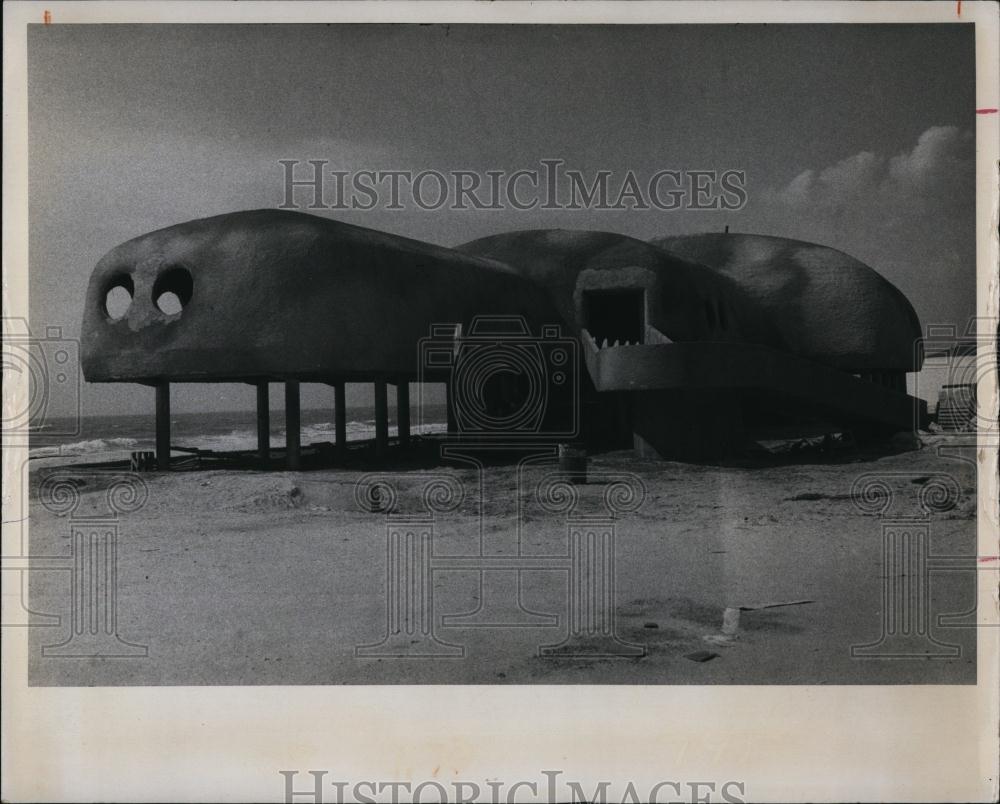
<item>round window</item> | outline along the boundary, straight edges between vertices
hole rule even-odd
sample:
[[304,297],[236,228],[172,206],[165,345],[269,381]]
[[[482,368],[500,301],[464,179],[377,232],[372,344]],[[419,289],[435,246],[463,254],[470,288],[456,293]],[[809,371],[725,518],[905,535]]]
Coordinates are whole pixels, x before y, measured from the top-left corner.
[[106,289],[103,301],[105,314],[112,320],[119,320],[125,316],[132,302],[134,294],[134,286],[132,277],[124,274],[113,278]]
[[153,288],[153,300],[159,310],[167,315],[178,315],[190,301],[193,289],[193,280],[186,268],[176,267],[165,271],[157,278]]

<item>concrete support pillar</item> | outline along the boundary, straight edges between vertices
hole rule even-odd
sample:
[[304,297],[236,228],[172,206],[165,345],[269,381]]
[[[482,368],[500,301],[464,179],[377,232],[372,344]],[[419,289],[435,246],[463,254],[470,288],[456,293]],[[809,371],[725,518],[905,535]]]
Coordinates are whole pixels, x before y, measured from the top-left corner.
[[156,433],[155,437],[157,466],[160,471],[167,471],[170,466],[170,387],[169,382],[164,381],[156,384]]
[[347,444],[346,427],[346,402],[345,383],[341,381],[334,384],[335,396],[335,435],[337,448],[342,452],[346,449]]
[[400,446],[404,447],[408,446],[410,435],[410,404],[409,385],[406,380],[399,380],[397,384],[397,414],[398,434]]
[[270,429],[269,410],[269,383],[260,381],[256,386],[257,431],[258,457],[265,466],[269,460],[270,452],[269,433]]
[[446,410],[446,421],[447,425],[446,429],[448,434],[452,434],[457,433],[458,429],[452,397],[452,387],[450,382],[445,384]]
[[633,402],[632,395],[627,392],[617,392],[615,396],[615,400],[617,423],[617,431],[614,444],[616,449],[632,446],[634,439],[632,421],[632,408]]
[[387,384],[384,379],[375,380],[375,417],[376,439],[376,457],[384,457],[388,452],[388,413]]
[[285,381],[285,415],[286,437],[286,465],[289,470],[298,470],[301,464],[300,423],[300,387],[298,381]]

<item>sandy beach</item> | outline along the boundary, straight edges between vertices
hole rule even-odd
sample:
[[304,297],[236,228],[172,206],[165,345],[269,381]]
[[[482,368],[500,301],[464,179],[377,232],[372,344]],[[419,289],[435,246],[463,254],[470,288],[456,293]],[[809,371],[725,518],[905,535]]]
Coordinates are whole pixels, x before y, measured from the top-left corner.
[[[567,637],[567,572],[557,567],[485,572],[444,566],[432,572],[434,637],[461,655],[433,658],[355,655],[357,646],[379,644],[387,633],[387,513],[364,510],[354,489],[364,469],[329,468],[303,472],[219,470],[142,474],[149,495],[140,509],[118,516],[117,629],[120,639],[148,648],[145,656],[98,658],[43,657],[42,647],[66,641],[71,619],[69,571],[40,569],[30,573],[30,610],[60,616],[60,623],[32,629],[30,679],[33,685],[193,685],[440,683],[497,684],[716,684],[975,683],[975,629],[933,627],[934,638],[961,648],[954,658],[890,660],[852,658],[850,647],[878,641],[882,626],[882,523],[880,516],[861,510],[850,497],[854,479],[871,472],[885,478],[906,517],[919,512],[914,490],[930,476],[942,472],[956,479],[962,494],[955,508],[927,516],[932,554],[975,555],[975,479],[971,464],[939,455],[932,436],[922,449],[878,455],[847,448],[721,467],[638,461],[625,451],[591,457],[590,484],[579,486],[578,516],[602,515],[605,485],[598,478],[627,474],[640,478],[646,497],[638,509],[617,514],[614,606],[618,641],[643,648],[646,655],[608,658],[539,656],[539,647],[559,644]],[[465,494],[456,509],[433,514],[434,556],[554,556],[567,554],[568,516],[538,506],[538,488],[555,466],[508,464],[483,469],[457,466],[383,468],[399,490],[390,512],[396,517],[423,517],[426,483],[442,476],[456,480]],[[32,499],[30,525],[32,555],[70,556],[70,521],[107,515],[107,485],[114,471],[67,466],[50,458],[31,468],[33,494],[51,472],[78,478],[79,504],[70,515],[57,515]],[[933,577],[930,608],[933,614],[967,611],[974,605],[974,572],[955,572]],[[725,609],[739,609],[739,629],[732,639],[718,639]]]

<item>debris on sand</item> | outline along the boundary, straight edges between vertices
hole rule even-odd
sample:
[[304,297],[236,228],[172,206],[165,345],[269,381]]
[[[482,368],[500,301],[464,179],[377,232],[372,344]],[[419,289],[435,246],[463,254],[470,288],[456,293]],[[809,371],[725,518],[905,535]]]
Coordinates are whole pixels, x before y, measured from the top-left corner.
[[723,616],[723,622],[721,630],[723,635],[732,636],[739,632],[740,608],[727,607],[724,611]]
[[297,509],[305,503],[305,495],[299,487],[294,485],[289,487],[268,489],[254,495],[235,508],[241,510],[278,509]]
[[[816,602],[810,599],[798,599],[798,600],[764,603],[756,605],[743,605],[738,608],[742,611],[750,611],[773,608],[801,605]],[[723,630],[725,631],[725,625]]]
[[700,650],[684,655],[684,658],[700,663],[709,661],[719,656],[719,654],[717,653],[705,650]]
[[736,607],[727,607],[724,611],[722,624],[720,633],[703,636],[703,641],[722,646],[730,646],[740,638],[740,620],[741,612],[800,605],[811,603],[815,601],[808,599],[762,603],[753,605],[743,605]]
[[724,610],[723,617],[723,621],[720,634],[705,635],[702,640],[715,644],[725,646],[729,646],[739,638],[739,626],[741,609],[737,607],[728,607]]
[[900,432],[893,435],[889,440],[889,445],[894,448],[903,451],[914,451],[924,449],[924,444],[918,436],[911,432]]
[[835,501],[844,500],[852,500],[851,494],[825,494],[814,492],[804,492],[784,499],[787,501],[797,502],[806,501],[835,500]]

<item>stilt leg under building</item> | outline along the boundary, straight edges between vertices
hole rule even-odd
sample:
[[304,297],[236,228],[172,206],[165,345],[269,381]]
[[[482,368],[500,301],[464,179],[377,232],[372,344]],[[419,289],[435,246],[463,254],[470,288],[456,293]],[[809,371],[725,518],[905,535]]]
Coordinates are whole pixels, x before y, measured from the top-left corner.
[[300,468],[300,387],[298,381],[286,381],[285,386],[285,413],[286,435],[286,464],[288,469],[295,470]]
[[385,456],[388,450],[388,413],[387,384],[385,380],[375,380],[375,402],[376,454],[379,458]]
[[269,459],[270,452],[269,435],[270,428],[269,411],[269,386],[267,382],[260,382],[256,386],[257,424],[258,458],[265,466]]
[[347,444],[346,433],[346,403],[345,382],[338,382],[334,385],[335,395],[335,429],[336,447],[342,454],[346,449]]
[[399,380],[397,384],[397,418],[398,434],[400,446],[404,447],[408,446],[410,435],[410,405],[409,386],[407,381],[403,380]]
[[452,397],[452,386],[450,382],[445,384],[446,410],[446,429],[449,434],[457,433],[457,421],[455,415],[454,405]]
[[165,381],[156,385],[156,456],[158,470],[165,471],[170,468],[171,439],[170,434],[170,383]]

